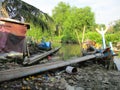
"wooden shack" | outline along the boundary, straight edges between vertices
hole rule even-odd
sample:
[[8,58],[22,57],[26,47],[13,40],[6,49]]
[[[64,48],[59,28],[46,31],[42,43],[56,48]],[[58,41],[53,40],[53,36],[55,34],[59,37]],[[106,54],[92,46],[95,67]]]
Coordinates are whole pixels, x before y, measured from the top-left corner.
[[13,19],[5,18],[0,18],[0,53],[7,53],[11,51],[19,52],[23,52],[24,41],[26,36],[27,29],[31,28],[30,27],[30,25],[26,23],[23,23],[19,21]]

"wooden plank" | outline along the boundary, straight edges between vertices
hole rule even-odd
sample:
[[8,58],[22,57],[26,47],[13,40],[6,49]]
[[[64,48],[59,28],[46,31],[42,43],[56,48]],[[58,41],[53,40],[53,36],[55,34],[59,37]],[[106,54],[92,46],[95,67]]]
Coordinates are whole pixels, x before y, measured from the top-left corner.
[[30,65],[35,63],[40,60],[53,53],[59,50],[61,48],[59,47],[57,48],[56,48],[47,52],[45,52],[39,55],[36,55],[32,57],[26,59],[25,62],[22,63],[25,65]]
[[97,57],[102,55],[100,53],[93,55],[89,55],[82,57],[66,61],[61,61],[63,60],[54,62],[44,64],[31,66],[27,67],[23,67],[19,68],[6,70],[4,71],[0,71],[0,82],[13,79],[22,77],[35,74],[35,73],[39,73],[44,71],[48,71],[49,70],[58,68],[72,64],[80,62],[89,60],[90,59],[96,58]]

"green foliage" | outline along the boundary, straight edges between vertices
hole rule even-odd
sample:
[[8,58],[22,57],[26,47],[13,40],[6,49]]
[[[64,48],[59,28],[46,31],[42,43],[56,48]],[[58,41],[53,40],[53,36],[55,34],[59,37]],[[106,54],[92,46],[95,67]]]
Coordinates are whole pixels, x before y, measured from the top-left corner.
[[120,32],[120,18],[118,21],[117,19],[114,23],[113,27],[114,31],[118,32],[119,30]]
[[[47,30],[43,32],[42,28],[38,27],[40,26],[35,26],[32,22],[30,25],[31,26],[30,30],[27,31],[27,36],[32,38],[33,39],[38,42],[40,42],[42,37],[46,38],[44,39],[47,40],[53,40],[54,35],[52,31],[51,33],[52,30]],[[59,40],[60,40],[60,39],[59,38]]]
[[120,36],[120,32],[115,32],[117,33],[110,34],[106,34],[106,39],[107,45],[111,40],[111,42],[116,43],[119,41],[120,41],[119,34]]
[[88,7],[82,8],[78,8],[74,7],[73,9],[72,7],[72,10],[70,14],[67,19],[66,21],[65,19],[64,28],[66,30],[71,30],[69,31],[74,32],[74,30],[76,30],[82,32],[83,31],[83,27],[86,26],[86,29],[90,31],[91,29],[92,31],[92,27],[93,27],[95,22],[94,19],[94,14],[92,13],[90,8]]
[[60,35],[64,37],[62,37],[63,42],[76,42],[77,40],[76,33],[75,35],[75,30],[77,30],[77,32],[81,33],[83,31],[83,27],[86,26],[86,30],[92,31],[95,25],[94,13],[92,12],[90,7],[80,8],[74,7],[70,7],[70,5],[63,2],[60,2],[53,10],[53,18],[55,21],[56,27],[57,25],[56,31],[60,32],[58,33],[59,35],[60,37]]
[[58,24],[62,25],[62,24],[66,18],[68,16],[66,15],[70,8],[69,4],[66,4],[62,2],[61,1],[58,5],[58,6],[55,7],[52,12],[55,23]]
[[58,6],[55,7],[52,12],[53,15],[52,16],[54,20],[56,29],[56,35],[60,36],[63,30],[64,30],[63,25],[63,24],[68,16],[69,11],[70,7],[69,4],[65,4],[64,2],[60,2],[58,5]]
[[102,43],[102,38],[100,34],[95,31],[93,32],[91,32],[85,33],[85,40],[88,39],[92,40],[98,43]]
[[74,36],[68,36],[66,35],[62,37],[61,40],[62,43],[78,43],[76,37]]
[[36,40],[40,41],[40,40],[42,36],[42,29],[37,26],[36,28],[33,24],[30,24],[31,26],[30,30],[27,31],[27,36],[34,38]]
[[104,28],[102,29],[106,29],[106,28],[105,24],[96,24],[96,27],[99,29]]
[[[85,39],[89,39],[97,42],[97,43],[101,43],[102,45],[102,37],[99,33],[95,32],[87,32],[85,35]],[[118,43],[116,42],[120,41],[120,38],[118,36],[120,35],[120,31],[119,33],[115,33],[111,34],[107,33],[105,35],[106,44],[109,45],[109,42]]]

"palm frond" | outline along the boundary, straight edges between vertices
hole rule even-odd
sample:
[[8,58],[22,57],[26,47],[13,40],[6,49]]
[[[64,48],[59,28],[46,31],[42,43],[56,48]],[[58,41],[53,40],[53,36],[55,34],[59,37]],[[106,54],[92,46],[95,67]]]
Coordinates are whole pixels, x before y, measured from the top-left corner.
[[49,29],[48,24],[48,22],[52,22],[53,20],[49,15],[38,9],[33,6],[30,5],[20,0],[4,0],[3,4],[5,5],[6,9],[7,10],[10,17],[16,19],[20,20],[22,15],[23,18],[24,16],[25,21],[28,22],[32,22],[34,25],[41,26],[42,30],[45,31],[43,30],[48,30]]

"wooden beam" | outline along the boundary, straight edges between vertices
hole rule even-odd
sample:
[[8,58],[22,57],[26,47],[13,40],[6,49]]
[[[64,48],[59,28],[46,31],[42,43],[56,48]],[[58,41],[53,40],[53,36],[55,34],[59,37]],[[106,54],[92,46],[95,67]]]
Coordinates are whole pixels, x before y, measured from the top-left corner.
[[22,63],[25,65],[30,65],[35,63],[42,59],[55,52],[59,50],[61,48],[59,47],[57,48],[56,48],[47,52],[41,53],[43,54],[36,55],[32,57],[25,59],[25,62]]
[[45,71],[46,71],[58,68],[72,64],[81,62],[96,58],[97,57],[102,57],[100,56],[103,54],[99,53],[94,55],[89,55],[82,57],[66,61],[61,61],[63,60],[54,62],[44,64],[31,66],[27,67],[23,67],[19,68],[6,70],[4,71],[0,71],[0,82],[4,81],[18,78],[26,76],[31,75]]

